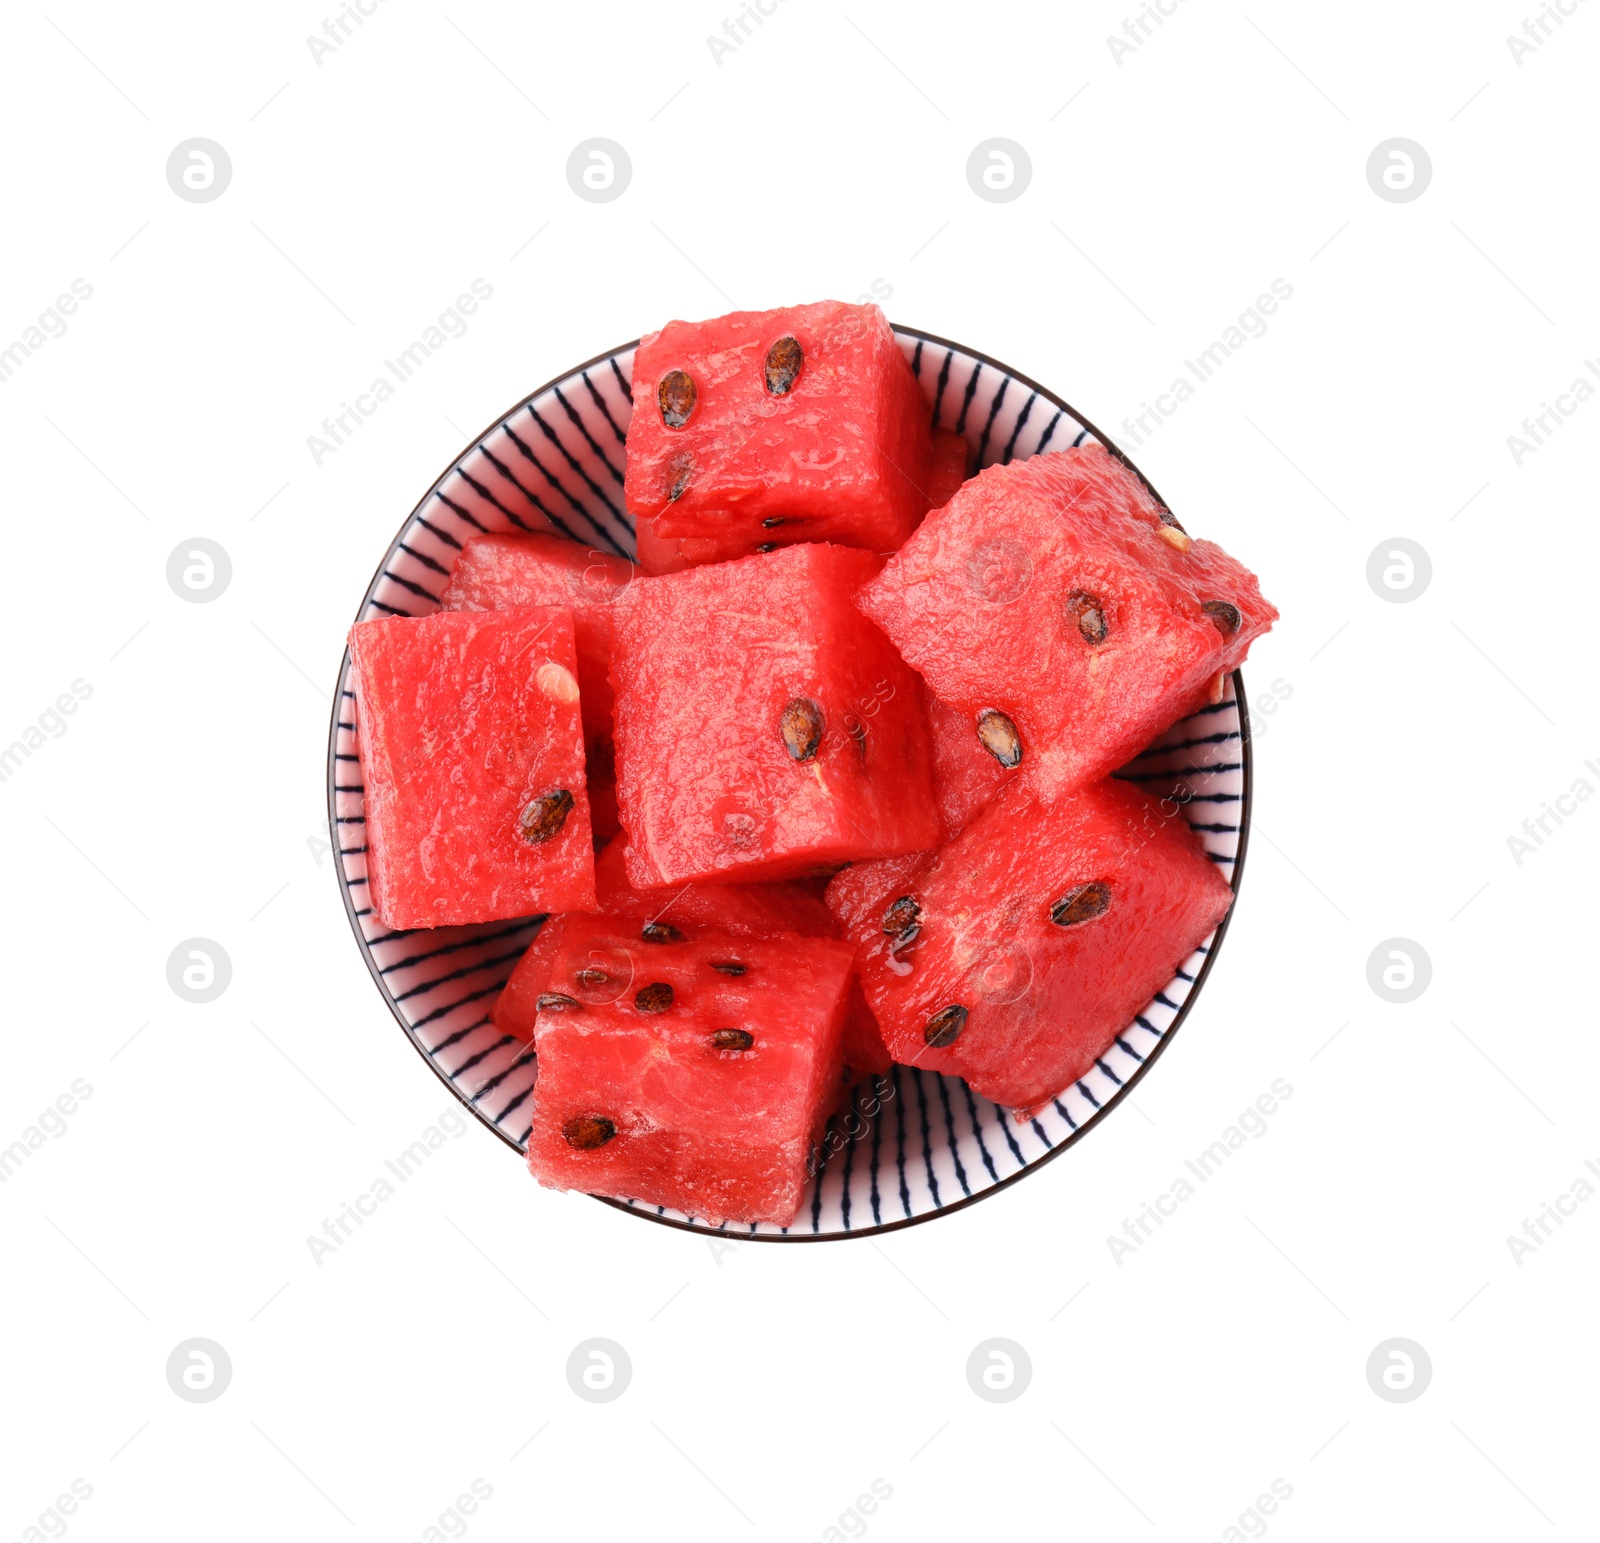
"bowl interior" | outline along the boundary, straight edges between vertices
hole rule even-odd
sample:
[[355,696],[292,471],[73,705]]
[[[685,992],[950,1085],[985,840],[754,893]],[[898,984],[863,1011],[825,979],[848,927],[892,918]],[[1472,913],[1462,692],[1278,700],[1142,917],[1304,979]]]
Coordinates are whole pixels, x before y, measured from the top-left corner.
[[[1024,1121],[977,1095],[960,1079],[899,1066],[830,1126],[826,1158],[794,1226],[712,1226],[675,1212],[620,1200],[607,1202],[647,1218],[696,1230],[795,1240],[859,1235],[924,1220],[997,1190],[1058,1153],[1106,1115],[1157,1057],[1200,991],[1227,922],[1191,956],[1082,1080]],[[595,358],[516,405],[466,449],[407,518],[373,580],[356,619],[431,613],[452,562],[467,538],[482,531],[551,530],[603,552],[633,556],[633,529],[622,495],[625,435],[630,420],[633,343]],[[513,1148],[525,1149],[536,1069],[533,1047],[494,1028],[487,1012],[543,918],[429,930],[391,931],[378,922],[367,902],[363,794],[347,651],[342,665],[329,746],[329,803],[339,850],[339,876],[357,945],[404,1034],[460,1101]],[[1061,399],[978,352],[899,326],[894,330],[940,426],[966,436],[974,469],[1104,437]],[[1159,795],[1173,794],[1225,877],[1237,887],[1248,823],[1250,749],[1241,678],[1233,675],[1223,701],[1176,725],[1118,774]]]

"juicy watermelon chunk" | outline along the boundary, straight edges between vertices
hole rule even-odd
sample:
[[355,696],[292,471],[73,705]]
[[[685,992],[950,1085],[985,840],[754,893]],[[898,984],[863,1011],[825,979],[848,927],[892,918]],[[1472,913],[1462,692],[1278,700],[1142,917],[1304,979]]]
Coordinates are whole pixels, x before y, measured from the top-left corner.
[[1010,785],[964,833],[918,868],[843,872],[830,886],[828,901],[856,945],[859,978],[891,1052],[897,1061],[963,1076],[978,1092],[1003,1105],[1023,1110],[1042,1103],[1081,1077],[1227,912],[1233,895],[1183,819],[1124,782],[1106,781],[1045,802],[1026,779]]
[[544,911],[592,909],[595,903],[593,853],[571,613],[556,608],[525,608],[496,612],[442,612],[420,618],[394,617],[358,623],[349,634],[357,703],[358,745],[364,781],[370,898],[376,915],[390,928],[433,927],[520,917]]
[[632,580],[635,566],[626,559],[592,550],[576,542],[545,533],[507,535],[480,535],[469,538],[456,560],[440,600],[442,610],[490,611],[532,606],[561,606],[572,612],[577,654],[577,673],[585,732],[591,738],[610,738],[612,723],[612,693],[608,678],[611,646],[613,604]]
[[724,557],[779,539],[826,541],[888,552],[900,545],[930,505],[931,437],[928,406],[880,310],[832,301],[764,312],[738,312],[701,323],[673,322],[641,342],[633,363],[634,410],[626,445],[626,501],[632,514],[652,521],[658,537],[731,540]]
[[1107,775],[1169,726],[1216,697],[1221,676],[1241,664],[1251,642],[1278,618],[1251,573],[1210,541],[1189,540],[1132,473],[1096,444],[986,469],[926,521],[858,599],[940,697],[973,716],[998,712],[1011,720],[1038,787],[1052,795]]
[[811,543],[763,556],[636,582],[618,604],[613,666],[620,813],[629,837],[626,860],[631,881],[642,890],[704,879],[731,882],[794,877],[826,866],[930,847],[938,840],[927,731],[917,681],[887,641],[854,607],[851,597],[879,561],[865,551]]
[[[692,939],[709,931],[740,936],[763,937],[783,935],[837,937],[838,930],[825,904],[798,884],[785,882],[726,885],[692,884],[656,891],[637,891],[628,880],[625,863],[625,838],[611,841],[595,862],[596,909],[604,916],[633,924],[633,936],[641,941],[646,928],[669,929]],[[521,1038],[532,1040],[537,999],[550,982],[550,965],[558,929],[548,924],[535,938],[512,973],[490,1013],[496,1026]]]
[[799,1209],[840,1078],[840,1040],[851,974],[850,945],[827,939],[754,939],[707,933],[693,940],[647,944],[609,918],[561,917],[549,986],[534,1027],[538,1068],[527,1160],[541,1183],[666,1206],[706,1220],[789,1225]]

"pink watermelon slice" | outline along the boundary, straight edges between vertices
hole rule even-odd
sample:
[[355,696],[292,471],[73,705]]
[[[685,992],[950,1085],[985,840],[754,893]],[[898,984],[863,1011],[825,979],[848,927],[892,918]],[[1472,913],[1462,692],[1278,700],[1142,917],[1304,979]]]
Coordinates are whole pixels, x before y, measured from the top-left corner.
[[879,561],[864,551],[814,544],[634,583],[617,607],[613,663],[620,814],[629,838],[626,861],[630,878],[642,890],[697,881],[736,882],[793,877],[845,862],[931,847],[939,835],[931,784],[928,735],[916,680],[887,641],[856,609],[851,598]]
[[1250,572],[1211,542],[1189,539],[1132,473],[1096,444],[986,469],[925,521],[858,600],[940,697],[964,711],[998,757],[1029,763],[1037,788],[1052,796],[1108,774],[1173,723],[1220,696],[1220,678],[1241,663],[1251,643],[1278,618]]
[[608,918],[570,916],[551,924],[558,935],[548,988],[541,999],[534,1030],[538,1070],[527,1162],[541,1183],[666,1206],[713,1222],[790,1224],[799,1210],[840,1080],[840,1042],[851,972],[850,945],[829,939],[756,939],[706,933],[693,940],[646,943]]
[[370,891],[375,914],[391,929],[433,927],[520,917],[545,911],[592,909],[595,903],[592,842],[571,612],[553,608],[525,608],[496,612],[442,612],[420,618],[394,617],[358,623],[349,634],[357,703],[358,745],[364,781]]
[[1021,1110],[1039,1105],[1081,1077],[1228,911],[1233,894],[1182,819],[1125,782],[1105,781],[1046,803],[1025,780],[1012,783],[965,832],[919,867],[874,864],[872,871],[845,870],[830,886],[828,901],[857,947],[857,967],[868,1000],[895,1060],[959,1075],[994,1102]]
[[634,412],[627,435],[625,492],[630,513],[653,522],[655,535],[665,538],[705,538],[733,543],[718,554],[726,557],[778,539],[824,541],[888,552],[899,546],[929,506],[932,444],[927,403],[878,307],[823,302],[767,312],[738,312],[701,323],[673,322],[641,342],[633,364]]

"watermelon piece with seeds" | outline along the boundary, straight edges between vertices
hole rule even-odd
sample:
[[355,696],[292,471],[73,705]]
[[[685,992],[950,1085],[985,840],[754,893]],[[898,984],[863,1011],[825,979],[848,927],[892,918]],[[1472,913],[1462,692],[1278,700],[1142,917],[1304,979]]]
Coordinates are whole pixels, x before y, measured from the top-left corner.
[[879,308],[829,301],[763,312],[738,312],[699,323],[673,322],[641,342],[633,362],[633,415],[627,435],[625,493],[630,513],[651,523],[656,537],[722,542],[720,557],[738,555],[771,541],[825,541],[889,553],[899,546],[931,505],[932,438],[928,406]]
[[[642,891],[634,888],[627,876],[624,840],[612,840],[595,860],[596,911],[620,924],[630,923],[637,939],[647,930],[670,939],[672,932],[691,939],[709,932],[748,937],[789,936],[837,937],[837,928],[825,904],[798,884],[787,882],[744,884],[686,884],[663,890]],[[537,997],[546,989],[558,929],[548,923],[529,945],[490,1012],[497,1027],[530,1041],[533,1036]]]
[[1054,796],[1109,774],[1170,725],[1221,696],[1221,682],[1278,617],[1251,573],[1212,542],[1189,538],[1132,472],[1096,444],[983,470],[928,519],[859,596],[860,607],[879,624],[939,697],[975,717],[989,714],[991,753],[1024,763],[1040,789]]
[[593,854],[572,614],[559,608],[524,608],[494,612],[440,612],[422,618],[393,617],[357,623],[350,633],[367,833],[369,886],[373,911],[391,929],[431,927],[516,918],[547,911],[592,909],[595,903]]
[[932,790],[928,733],[916,679],[880,632],[857,611],[851,597],[879,563],[867,552],[826,544],[812,544],[634,583],[618,606],[613,660],[619,808],[629,838],[626,858],[630,880],[642,890],[702,880],[732,882],[795,877],[843,863],[929,848],[940,834]]
[[1112,779],[1045,801],[1026,779],[1010,784],[962,835],[920,863],[878,864],[870,871],[847,870],[830,884],[828,903],[857,947],[858,975],[887,1045],[897,1061],[963,1076],[974,1089],[1000,1104],[1022,1110],[1043,1103],[1082,1076],[1227,913],[1233,893],[1182,818],[1135,788]]
[[538,1067],[527,1159],[533,1176],[546,1185],[666,1206],[711,1222],[792,1224],[806,1192],[840,1077],[840,1042],[851,975],[851,948],[833,939],[736,937],[708,932],[692,940],[647,943],[611,918],[571,916],[556,921],[551,977],[538,1009],[534,1036]]

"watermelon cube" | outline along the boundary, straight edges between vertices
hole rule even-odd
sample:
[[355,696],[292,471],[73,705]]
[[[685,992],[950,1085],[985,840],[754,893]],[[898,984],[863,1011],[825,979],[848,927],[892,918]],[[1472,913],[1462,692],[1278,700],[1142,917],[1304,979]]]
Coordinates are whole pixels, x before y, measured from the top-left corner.
[[[633,924],[633,936],[639,940],[673,941],[713,932],[747,937],[790,936],[836,937],[839,932],[825,904],[798,884],[785,882],[729,885],[691,884],[655,891],[635,890],[626,875],[624,838],[610,842],[594,861],[596,908],[602,916]],[[518,963],[490,1013],[497,1026],[524,1039],[532,1040],[537,1000],[549,984],[552,954],[558,929],[548,924],[535,938]]]
[[795,877],[832,865],[932,847],[940,834],[931,781],[928,734],[916,678],[881,633],[856,610],[851,598],[879,561],[866,551],[810,543],[762,556],[636,581],[617,606],[613,667],[620,816],[629,837],[626,859],[630,880],[643,890],[696,881],[738,882]]
[[471,536],[456,560],[440,600],[442,610],[490,611],[532,606],[559,606],[572,611],[577,655],[577,675],[585,733],[591,739],[609,739],[612,727],[612,694],[609,679],[613,604],[633,579],[634,567],[628,560],[596,551],[554,534],[533,533]]
[[708,932],[685,941],[647,942],[609,918],[568,916],[551,925],[559,933],[548,990],[541,997],[534,1030],[538,1066],[528,1158],[532,1174],[543,1184],[667,1206],[710,1222],[790,1224],[801,1206],[839,1083],[841,1034],[851,974],[851,948],[835,939],[741,938]]
[[720,557],[780,539],[825,541],[887,552],[899,547],[928,508],[932,445],[928,407],[887,322],[877,307],[823,302],[766,312],[739,312],[700,323],[673,322],[641,342],[633,363],[634,410],[627,436],[625,493],[629,509],[665,538],[711,538],[732,543]]
[[959,1075],[996,1103],[1019,1109],[1035,1108],[1082,1076],[1228,911],[1233,894],[1185,822],[1129,784],[1110,780],[1046,801],[1026,778],[1010,784],[966,831],[920,866],[873,865],[875,872],[847,870],[830,884],[829,903],[856,944],[859,979],[896,1061]]
[[1255,576],[1213,543],[1188,538],[1132,472],[1096,444],[985,469],[924,523],[859,597],[861,608],[881,626],[938,696],[967,713],[976,733],[1003,764],[1029,763],[1037,787],[1050,797],[1107,775],[1169,726],[1220,695],[1221,681],[1279,614],[1262,598]]
[[421,618],[393,617],[358,623],[349,634],[356,696],[358,745],[364,781],[369,887],[374,912],[391,929],[434,927],[520,917],[544,911],[592,909],[595,904],[592,845],[572,614],[557,608],[524,608],[497,612],[442,612]]

